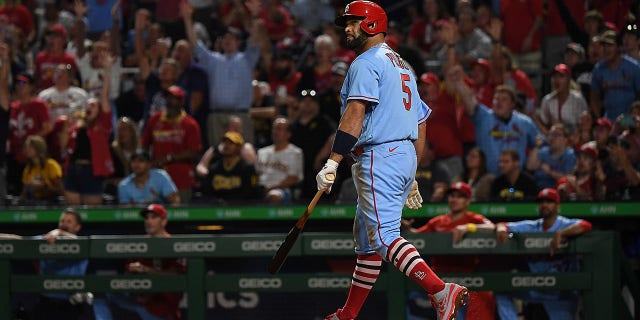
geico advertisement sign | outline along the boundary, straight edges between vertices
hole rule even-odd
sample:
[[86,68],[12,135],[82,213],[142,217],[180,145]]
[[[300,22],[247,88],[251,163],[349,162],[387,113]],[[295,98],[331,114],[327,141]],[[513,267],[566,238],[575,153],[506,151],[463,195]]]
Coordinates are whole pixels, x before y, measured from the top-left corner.
[[4,244],[0,243],[0,254],[11,254],[14,252],[14,248],[13,244],[6,243]]
[[47,290],[82,290],[85,288],[85,284],[84,280],[78,279],[47,279],[43,281],[43,288]]
[[[550,244],[553,239],[551,238],[525,238],[524,243],[525,248],[530,249],[543,248],[547,248],[551,245]],[[560,243],[560,248],[564,248],[568,247],[568,242],[564,241]]]
[[455,283],[464,286],[468,288],[479,288],[484,286],[485,285],[485,281],[483,277],[443,277],[442,280],[446,282]]
[[175,242],[173,245],[173,251],[182,253],[197,252],[214,252],[216,249],[216,243],[213,241],[198,241],[194,242]]
[[453,244],[453,248],[458,249],[470,249],[491,248],[497,248],[497,243],[496,239],[492,238],[467,238]]
[[511,280],[511,285],[514,287],[554,287],[556,284],[556,276],[514,276]]
[[279,278],[240,278],[238,282],[239,288],[244,289],[258,289],[263,288],[276,289],[282,287],[282,280]]
[[54,243],[56,244],[40,244],[38,247],[39,253],[44,254],[78,254],[80,251],[80,245],[78,244]]
[[351,283],[351,278],[308,278],[307,284],[309,288],[346,288],[350,287]]
[[116,290],[147,290],[152,288],[153,284],[152,280],[148,279],[112,279],[110,282],[110,288]]
[[148,250],[148,245],[143,242],[108,242],[105,247],[107,253],[146,253]]
[[241,242],[241,250],[245,252],[268,251],[277,251],[280,246],[283,240],[267,240],[263,241],[259,240],[249,240]]
[[313,239],[310,244],[312,250],[354,250],[355,246],[354,240],[350,239]]

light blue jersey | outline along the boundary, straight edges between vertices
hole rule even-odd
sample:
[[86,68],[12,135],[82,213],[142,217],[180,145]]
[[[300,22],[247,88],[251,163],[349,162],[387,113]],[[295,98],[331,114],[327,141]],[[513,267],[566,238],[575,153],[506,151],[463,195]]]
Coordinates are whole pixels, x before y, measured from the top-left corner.
[[416,153],[413,143],[418,137],[418,125],[429,117],[431,110],[419,97],[415,77],[400,56],[383,43],[364,52],[356,58],[350,67],[341,92],[343,104],[341,111],[343,114],[349,100],[362,100],[370,103],[365,112],[361,134],[356,145],[360,151],[352,168],[352,173],[358,196],[358,202],[354,227],[357,254],[371,254],[375,252],[385,258],[392,242],[401,237],[399,232],[402,210],[414,179],[417,165]]
[[350,66],[341,91],[342,108],[340,113],[344,113],[349,100],[363,100],[371,103],[365,113],[362,131],[356,146],[369,145],[375,145],[391,141],[416,140],[418,133],[417,125],[426,120],[431,113],[431,109],[422,102],[419,96],[415,78],[408,66],[389,46],[383,43],[368,50],[357,57]]

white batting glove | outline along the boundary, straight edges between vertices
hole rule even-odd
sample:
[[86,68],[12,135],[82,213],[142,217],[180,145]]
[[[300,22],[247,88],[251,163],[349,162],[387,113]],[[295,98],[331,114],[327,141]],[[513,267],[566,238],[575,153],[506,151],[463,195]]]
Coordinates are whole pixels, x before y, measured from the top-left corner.
[[420,193],[418,188],[418,184],[416,180],[414,180],[411,187],[411,190],[405,203],[405,207],[415,210],[421,208],[423,200]]
[[339,163],[331,159],[328,159],[323,168],[319,172],[316,177],[317,185],[318,190],[324,190],[327,194],[331,192],[331,188],[334,182],[337,168]]

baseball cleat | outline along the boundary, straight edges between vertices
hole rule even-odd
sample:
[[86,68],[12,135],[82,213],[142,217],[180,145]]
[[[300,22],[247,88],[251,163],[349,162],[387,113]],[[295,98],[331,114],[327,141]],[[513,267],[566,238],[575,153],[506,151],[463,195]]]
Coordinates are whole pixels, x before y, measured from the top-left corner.
[[437,310],[437,320],[455,320],[457,314],[460,308],[466,304],[469,294],[467,288],[454,283],[445,283],[445,288],[439,293],[430,296],[433,307]]
[[348,319],[342,319],[338,317],[339,312],[340,314],[341,309],[338,309],[336,312],[326,317],[325,320],[355,320],[350,318]]

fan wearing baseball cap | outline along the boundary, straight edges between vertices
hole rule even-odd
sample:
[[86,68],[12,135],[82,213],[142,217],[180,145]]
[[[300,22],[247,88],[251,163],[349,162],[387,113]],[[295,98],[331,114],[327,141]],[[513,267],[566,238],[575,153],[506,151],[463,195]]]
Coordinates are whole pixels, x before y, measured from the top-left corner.
[[[134,295],[127,293],[115,293],[107,298],[114,303],[135,312],[142,319],[181,319],[179,304],[182,297],[182,292],[153,292],[155,293],[144,293],[144,299],[140,299],[140,295]],[[186,272],[186,262],[184,258],[175,259],[175,258],[154,259],[148,258],[134,258],[127,261],[125,267],[126,273],[143,275],[178,274]],[[140,214],[144,221],[144,225],[147,237],[152,237],[163,238],[172,237],[170,233],[166,231],[166,227],[168,219],[166,210],[161,204],[151,204],[141,209]],[[108,319],[112,318],[109,308],[101,308],[101,317]]]
[[[466,233],[480,231],[493,232],[495,225],[483,215],[468,210],[471,200],[472,191],[471,186],[463,182],[455,182],[447,189],[446,194],[450,212],[431,218],[428,223],[416,229],[411,226],[415,220],[402,219],[403,230],[413,233],[442,232],[451,232],[454,244],[459,242]],[[466,319],[491,320],[495,319],[495,301],[492,293],[488,291],[471,291],[469,297],[469,304],[461,310],[466,315]],[[471,273],[476,271],[479,263],[478,256],[471,255],[467,256],[431,256],[431,266],[434,271],[440,273]]]
[[[593,229],[591,223],[583,219],[569,218],[559,215],[560,207],[560,197],[557,191],[551,188],[545,188],[537,194],[539,219],[533,220],[526,220],[497,224],[496,235],[498,242],[504,243],[510,240],[509,233],[528,233],[543,232],[548,233],[551,239],[550,246],[550,257],[531,259],[528,263],[530,271],[538,273],[559,272],[573,272],[578,271],[578,262],[576,256],[569,256],[555,255],[560,248],[564,246],[564,241],[569,238],[578,236]],[[543,293],[536,291],[525,291],[516,295],[517,297],[526,301],[534,301],[543,305],[550,319],[571,319],[575,318],[578,295],[574,292],[548,291]],[[500,319],[518,319],[517,312],[513,303],[514,294],[496,294],[497,309]]]
[[540,117],[541,130],[546,134],[553,123],[560,122],[567,126],[570,131],[576,131],[578,124],[582,112],[589,110],[587,103],[580,91],[571,88],[572,76],[570,67],[565,64],[557,64],[551,72],[551,78],[552,92],[544,96],[541,102],[539,119]]

